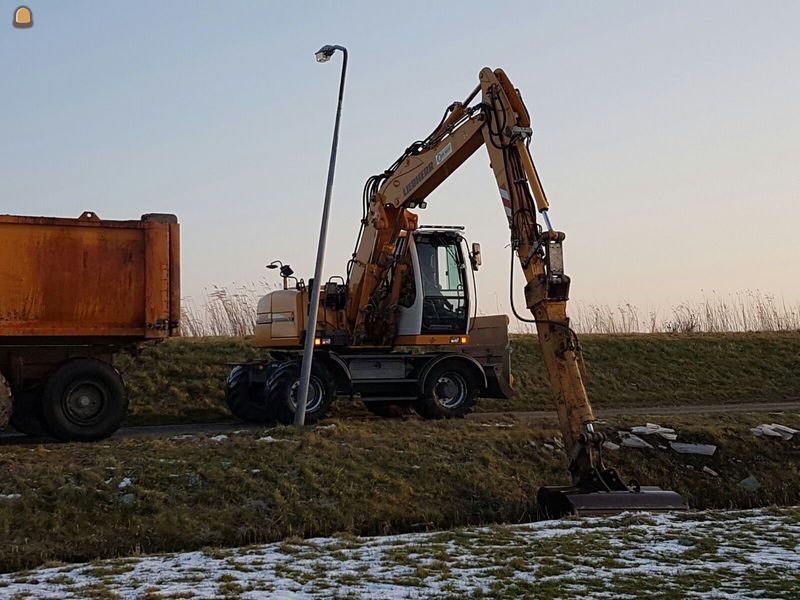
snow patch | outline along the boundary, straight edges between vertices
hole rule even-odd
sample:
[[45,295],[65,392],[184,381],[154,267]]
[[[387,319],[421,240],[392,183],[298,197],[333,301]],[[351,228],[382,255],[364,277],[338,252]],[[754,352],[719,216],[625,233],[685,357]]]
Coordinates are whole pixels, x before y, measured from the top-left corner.
[[735,598],[764,596],[763,580],[787,581],[790,590],[800,568],[800,545],[785,542],[800,539],[800,520],[797,509],[663,514],[625,513],[611,517],[577,518],[520,525],[464,528],[448,531],[373,537],[329,537],[240,548],[125,558],[126,570],[112,568],[120,561],[101,561],[0,575],[0,586],[5,597],[82,598],[98,586],[121,598],[140,598],[148,594],[171,597],[214,598],[226,596],[224,585],[234,583],[243,587],[242,597],[318,598],[331,596],[381,598],[429,598],[486,595],[494,597],[518,597],[522,588],[530,598],[540,596],[598,598],[620,597],[614,590],[637,588],[639,596],[662,595]]

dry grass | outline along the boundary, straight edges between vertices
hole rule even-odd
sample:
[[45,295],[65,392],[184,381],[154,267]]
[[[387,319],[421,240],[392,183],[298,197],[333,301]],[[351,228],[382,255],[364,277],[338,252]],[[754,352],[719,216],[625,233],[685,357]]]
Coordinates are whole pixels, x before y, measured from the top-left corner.
[[[664,311],[652,309],[643,314],[642,310],[634,304],[623,302],[614,307],[606,304],[574,302],[570,305],[572,326],[580,333],[615,334],[648,333],[715,333],[800,331],[800,303],[792,303],[755,289],[726,296],[713,294],[697,301],[687,301]],[[247,336],[253,334],[258,299],[273,288],[264,280],[230,290],[215,286],[208,292],[199,307],[191,297],[183,298],[181,331],[184,336],[199,337],[222,336]],[[534,333],[532,325],[517,323],[518,333]]]
[[671,333],[715,333],[800,331],[800,303],[789,303],[772,295],[756,290],[724,296],[713,294],[698,301],[681,303],[664,314],[652,309],[645,315],[641,315],[638,307],[629,303],[622,303],[615,308],[608,305],[575,302],[571,307],[573,328],[583,333],[618,334],[666,332]]
[[181,332],[183,336],[198,337],[241,337],[253,334],[258,300],[271,289],[271,285],[263,281],[256,283],[252,283],[248,286],[239,286],[231,290],[215,286],[210,290],[206,290],[206,296],[199,307],[191,297],[182,298]]

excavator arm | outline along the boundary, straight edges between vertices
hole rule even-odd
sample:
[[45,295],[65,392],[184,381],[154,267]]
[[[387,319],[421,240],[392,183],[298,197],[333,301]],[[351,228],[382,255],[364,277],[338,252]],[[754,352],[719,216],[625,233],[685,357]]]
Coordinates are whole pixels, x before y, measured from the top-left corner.
[[[502,70],[485,68],[480,72],[479,83],[465,101],[452,104],[430,136],[411,145],[388,170],[369,179],[364,192],[364,216],[355,252],[348,269],[348,299],[346,313],[354,344],[389,344],[394,335],[394,312],[405,267],[396,249],[402,232],[416,230],[418,218],[410,209],[425,207],[426,198],[480,147],[486,147],[509,225],[512,250],[517,256],[525,277],[525,300],[536,327],[567,452],[572,483],[565,487],[543,487],[538,498],[546,513],[555,516],[571,513],[607,513],[633,509],[662,510],[684,509],[687,505],[678,494],[656,488],[642,488],[636,484],[626,485],[613,469],[604,466],[601,453],[604,436],[594,430],[594,416],[582,379],[579,343],[566,314],[570,280],[563,270],[562,247],[565,235],[552,229],[548,214],[549,204],[528,148],[532,133],[529,113],[520,95]],[[537,214],[542,215],[543,226],[538,223]],[[471,103],[480,93],[480,103]]]

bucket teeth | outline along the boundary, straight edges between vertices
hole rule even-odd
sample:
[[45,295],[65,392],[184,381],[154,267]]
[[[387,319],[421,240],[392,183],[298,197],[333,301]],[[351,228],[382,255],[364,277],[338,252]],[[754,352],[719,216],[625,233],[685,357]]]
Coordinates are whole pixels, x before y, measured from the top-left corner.
[[572,487],[544,487],[539,490],[537,498],[541,511],[549,518],[559,518],[570,515],[581,516],[606,516],[631,511],[661,512],[689,510],[687,503],[678,493],[655,487],[643,487],[636,491],[587,491]]

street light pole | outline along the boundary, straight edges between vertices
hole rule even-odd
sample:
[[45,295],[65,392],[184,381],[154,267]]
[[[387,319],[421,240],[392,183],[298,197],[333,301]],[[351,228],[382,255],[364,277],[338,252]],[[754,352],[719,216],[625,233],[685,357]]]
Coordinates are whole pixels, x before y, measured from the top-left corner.
[[323,272],[330,207],[337,153],[338,140],[347,65],[348,53],[345,47],[337,45],[325,45],[315,55],[318,62],[328,62],[337,49],[343,53],[343,58],[337,108],[323,210],[313,283],[311,294],[299,387],[297,394],[294,422],[294,426],[303,426],[305,422],[305,416],[315,342],[321,283]]

